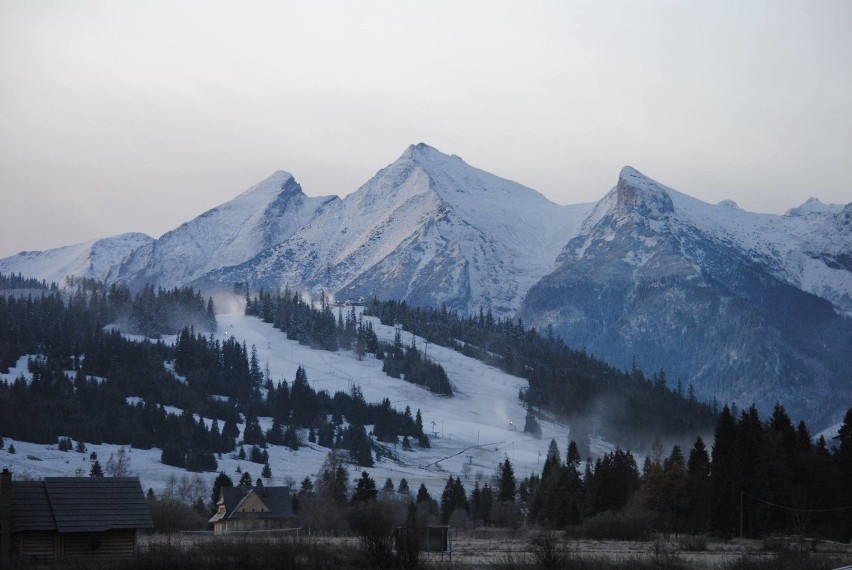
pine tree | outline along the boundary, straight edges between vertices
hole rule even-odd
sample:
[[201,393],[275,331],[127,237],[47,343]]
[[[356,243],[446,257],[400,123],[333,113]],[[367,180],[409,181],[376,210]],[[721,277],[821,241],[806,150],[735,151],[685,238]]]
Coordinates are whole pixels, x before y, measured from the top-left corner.
[[514,502],[517,489],[517,486],[513,468],[508,458],[507,457],[501,467],[499,481],[499,486],[497,498],[498,502]]
[[96,460],[91,467],[89,477],[97,477],[101,478],[104,477],[104,473],[100,463]]
[[313,494],[314,488],[313,482],[311,480],[307,475],[302,482],[301,481],[299,494],[303,496],[309,496]]
[[688,516],[688,526],[691,532],[699,533],[708,531],[711,509],[712,484],[710,477],[710,459],[703,441],[699,435],[691,449],[687,463],[687,483],[689,499]]
[[717,421],[711,455],[711,474],[712,496],[711,529],[723,537],[732,537],[737,524],[737,514],[739,510],[739,487],[737,473],[737,426],[730,408],[726,405],[722,410]]
[[458,507],[457,502],[457,498],[454,490],[455,484],[455,478],[451,475],[447,481],[441,496],[440,506],[443,524],[447,524],[452,513]]
[[272,477],[272,472],[268,462],[264,465],[264,466],[262,470],[261,477],[268,479]]
[[221,490],[224,487],[233,487],[233,480],[223,472],[219,472],[213,484],[213,488],[211,496],[212,502],[214,506],[220,501]]
[[416,496],[416,503],[419,504],[424,502],[427,504],[431,504],[432,498],[427,489],[424,483],[421,483]]
[[[839,490],[844,500],[844,505],[852,505],[852,408],[849,408],[845,415],[837,436],[839,443],[835,453],[835,460],[836,468],[840,475],[841,487]],[[845,536],[852,534],[852,510],[845,512]]]
[[492,489],[487,482],[485,483],[481,491],[480,514],[484,524],[488,525],[490,522],[490,517],[494,499]]
[[540,426],[537,420],[532,406],[528,406],[527,411],[524,429],[524,433],[528,433],[537,439],[541,439],[542,435],[542,431]]
[[375,482],[366,471],[363,471],[360,478],[356,480],[356,484],[351,501],[352,504],[364,503],[374,501],[377,499],[378,491],[377,491]]

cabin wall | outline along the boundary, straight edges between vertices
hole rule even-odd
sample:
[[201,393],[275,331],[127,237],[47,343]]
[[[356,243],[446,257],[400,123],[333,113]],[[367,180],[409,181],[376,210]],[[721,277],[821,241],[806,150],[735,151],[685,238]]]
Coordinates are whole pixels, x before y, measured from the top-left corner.
[[110,531],[95,533],[67,533],[61,535],[61,556],[71,559],[114,558],[128,557],[135,554],[136,538],[136,531],[132,529],[115,529]]
[[13,556],[26,561],[45,561],[55,559],[58,548],[59,539],[57,533],[50,531],[31,531],[27,532],[17,533],[13,538]]

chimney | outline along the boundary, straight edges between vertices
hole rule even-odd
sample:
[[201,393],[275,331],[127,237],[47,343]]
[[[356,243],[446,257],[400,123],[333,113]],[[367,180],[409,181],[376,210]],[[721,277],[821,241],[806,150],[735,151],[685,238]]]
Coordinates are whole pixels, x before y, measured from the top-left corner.
[[12,511],[11,507],[12,499],[12,491],[11,487],[12,479],[12,473],[5,467],[0,475],[0,561],[5,568],[11,557],[11,529]]

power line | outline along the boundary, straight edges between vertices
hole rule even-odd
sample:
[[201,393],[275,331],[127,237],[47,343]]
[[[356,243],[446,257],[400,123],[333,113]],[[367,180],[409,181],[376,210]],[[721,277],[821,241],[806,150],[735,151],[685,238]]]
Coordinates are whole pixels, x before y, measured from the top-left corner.
[[839,507],[827,509],[818,509],[796,508],[777,504],[752,495],[743,491],[741,493],[746,496],[759,502],[778,508],[794,512],[807,513],[816,513],[837,512],[852,509],[852,506]]

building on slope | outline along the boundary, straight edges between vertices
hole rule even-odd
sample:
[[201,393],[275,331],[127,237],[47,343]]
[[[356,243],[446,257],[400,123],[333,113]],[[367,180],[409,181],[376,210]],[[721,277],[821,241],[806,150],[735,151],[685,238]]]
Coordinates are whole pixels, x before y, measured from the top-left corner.
[[255,487],[222,487],[217,507],[217,513],[208,521],[214,525],[214,534],[243,531],[283,529],[292,525],[294,518],[291,495],[289,486]]
[[31,561],[46,561],[59,559],[96,560],[133,556],[136,552],[136,540],[139,529],[153,529],[153,522],[138,478],[129,477],[109,478],[48,477],[41,481],[12,481],[11,471],[4,469],[0,483],[0,560],[16,559]]

